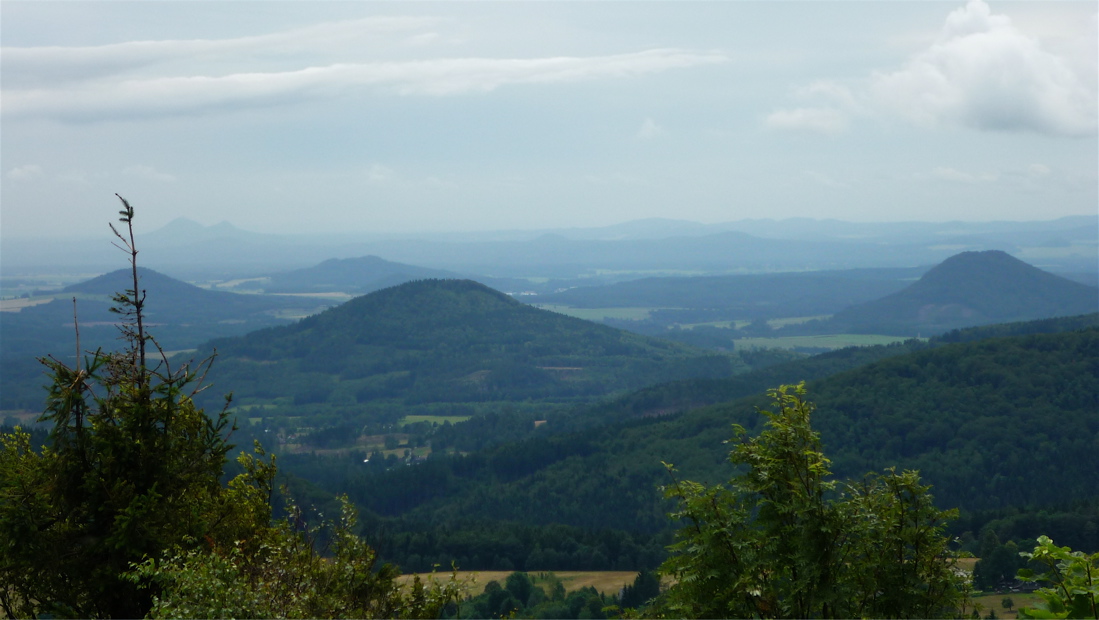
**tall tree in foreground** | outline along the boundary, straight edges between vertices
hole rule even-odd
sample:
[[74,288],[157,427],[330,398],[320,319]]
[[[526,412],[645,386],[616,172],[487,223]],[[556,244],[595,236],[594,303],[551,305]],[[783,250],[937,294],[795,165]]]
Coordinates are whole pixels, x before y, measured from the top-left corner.
[[[39,420],[53,424],[48,446],[35,451],[26,432],[0,435],[0,611],[10,618],[39,616],[140,618],[152,611],[210,617],[229,614],[269,617],[277,614],[378,616],[433,615],[452,592],[447,586],[403,591],[394,583],[395,568],[376,569],[374,551],[351,533],[354,515],[347,512],[335,530],[334,559],[321,561],[309,536],[285,521],[272,525],[270,498],[275,470],[273,460],[241,454],[244,472],[224,487],[220,481],[230,446],[228,405],[212,418],[192,402],[202,378],[187,366],[174,369],[144,328],[144,292],[139,288],[133,232],[134,210],[122,197],[124,234],[112,227],[133,268],[133,287],[115,297],[125,349],[117,353],[93,352],[81,362],[78,330],[75,368],[53,358],[42,360],[51,374],[45,411]],[[229,585],[256,595],[251,598],[236,597],[233,607],[186,607],[186,601],[203,598],[202,587]],[[233,582],[220,578],[235,563],[254,569]],[[279,609],[264,605],[284,594],[297,602]],[[262,570],[280,557],[295,561],[276,570]],[[160,354],[154,365],[146,358],[147,343]],[[313,583],[311,590],[298,588],[301,583]]]
[[681,617],[938,617],[958,615],[967,598],[967,587],[942,532],[956,511],[939,511],[916,472],[870,474],[860,483],[841,484],[830,478],[829,461],[822,452],[819,436],[810,426],[811,403],[804,400],[804,384],[771,390],[775,411],[761,411],[769,420],[760,436],[748,439],[745,429],[736,425],[730,461],[738,470],[727,484],[711,487],[675,479],[674,467],[667,465],[674,481],[663,490],[680,505],[672,517],[685,523],[662,570],[676,581],[654,608],[656,614]]

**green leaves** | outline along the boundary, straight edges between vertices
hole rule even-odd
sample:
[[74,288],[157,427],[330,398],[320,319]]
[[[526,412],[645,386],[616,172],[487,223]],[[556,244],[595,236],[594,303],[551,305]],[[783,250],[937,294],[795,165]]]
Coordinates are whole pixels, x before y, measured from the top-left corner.
[[673,466],[665,464],[674,483],[663,488],[667,497],[678,500],[680,508],[670,516],[685,523],[661,571],[677,580],[659,603],[659,614],[687,617],[935,617],[956,615],[965,597],[965,587],[943,535],[944,525],[957,513],[938,510],[916,472],[869,474],[862,482],[842,486],[830,478],[830,461],[822,453],[819,435],[809,426],[813,405],[804,400],[804,384],[769,391],[775,409],[760,411],[768,418],[764,432],[751,439],[737,426],[729,461],[741,471],[726,484],[709,488],[694,482],[677,480]]
[[1048,568],[1047,572],[1036,574],[1032,569],[1021,569],[1018,573],[1018,579],[1032,582],[1049,583],[1049,587],[1040,588],[1037,592],[1043,601],[1032,608],[1019,608],[1020,617],[1035,618],[1099,618],[1099,553],[1088,555],[1078,551],[1073,551],[1068,547],[1058,547],[1048,536],[1039,536],[1034,552],[1019,553],[1038,565]]
[[[157,591],[148,617],[157,618],[191,617],[196,618],[240,617],[265,618],[434,618],[460,591],[456,578],[426,584],[417,578],[406,587],[397,582],[398,570],[392,565],[377,566],[376,552],[354,533],[357,513],[345,498],[340,498],[342,512],[338,520],[299,530],[288,519],[251,532],[251,540],[217,545],[210,549],[175,550],[160,561],[150,558],[134,565],[126,579]],[[300,522],[300,511],[291,505],[291,518]],[[327,547],[320,547],[321,538],[331,541]]]

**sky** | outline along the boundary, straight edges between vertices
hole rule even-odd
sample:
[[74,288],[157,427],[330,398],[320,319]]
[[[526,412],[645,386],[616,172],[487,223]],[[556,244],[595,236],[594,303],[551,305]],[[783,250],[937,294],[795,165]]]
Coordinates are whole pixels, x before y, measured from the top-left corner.
[[794,1],[580,2],[29,1],[3,0],[0,11],[0,237],[57,237],[102,231],[118,210],[116,191],[136,205],[138,230],[153,230],[179,217],[273,233],[399,233],[601,226],[651,217],[713,223],[752,218],[833,218],[854,221],[1040,220],[1099,212],[1097,3],[1093,2]]

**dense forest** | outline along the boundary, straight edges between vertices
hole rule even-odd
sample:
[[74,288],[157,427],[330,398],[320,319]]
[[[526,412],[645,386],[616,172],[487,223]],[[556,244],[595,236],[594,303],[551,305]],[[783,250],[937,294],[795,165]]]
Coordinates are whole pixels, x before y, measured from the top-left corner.
[[[1094,503],[1099,475],[1094,459],[1099,387],[1099,317],[1093,316],[953,332],[932,342],[848,350],[770,367],[728,379],[672,383],[561,416],[529,431],[526,438],[462,456],[434,457],[415,465],[394,468],[314,455],[285,455],[287,469],[333,492],[345,492],[367,512],[380,516],[377,525],[389,533],[377,544],[403,563],[433,562],[409,540],[430,529],[434,546],[488,569],[491,561],[445,541],[481,539],[505,567],[525,568],[533,552],[553,549],[547,541],[518,533],[538,524],[579,528],[554,552],[573,557],[566,566],[617,568],[647,556],[633,548],[615,557],[614,531],[650,533],[667,532],[667,507],[655,490],[666,479],[660,461],[674,462],[688,476],[716,482],[727,450],[722,443],[732,423],[758,430],[759,391],[803,373],[818,409],[814,419],[839,476],[854,477],[889,466],[918,470],[933,487],[938,505],[959,507],[970,537],[993,520],[1006,536],[1035,538],[1039,522],[1019,516],[1045,510],[1044,522],[1075,546],[1095,549],[1099,514]],[[509,553],[488,540],[496,533],[513,531]],[[1057,519],[1081,527],[1052,526]],[[589,541],[602,535],[603,549]]]

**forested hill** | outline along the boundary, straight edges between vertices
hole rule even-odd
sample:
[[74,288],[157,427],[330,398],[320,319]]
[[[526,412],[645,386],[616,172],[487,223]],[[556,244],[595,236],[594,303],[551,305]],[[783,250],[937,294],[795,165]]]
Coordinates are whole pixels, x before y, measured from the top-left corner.
[[242,337],[212,342],[207,348],[216,347],[220,357],[210,378],[218,385],[231,386],[237,396],[246,399],[292,398],[295,404],[324,403],[349,405],[383,400],[413,403],[588,397],[679,378],[730,375],[730,358],[529,307],[483,285],[467,280],[420,280],[363,296],[289,326],[262,330]]
[[[76,340],[73,327],[74,311],[79,322],[81,348],[86,351],[115,349],[118,344],[117,314],[110,311],[114,294],[133,288],[131,269],[120,269],[65,288],[52,301],[4,314],[0,327],[0,409],[40,410],[43,400],[43,370],[36,358],[51,355],[70,363],[74,361]],[[321,310],[323,301],[289,297],[249,295],[203,289],[149,269],[139,268],[139,288],[147,293],[145,320],[158,344],[168,350],[188,349],[214,338],[231,336],[289,322],[285,315],[301,315]],[[76,308],[70,300],[77,297]]]
[[[259,315],[267,315],[279,309],[302,306],[302,301],[283,297],[249,295],[205,289],[146,268],[139,268],[139,287],[147,292],[146,305],[146,320],[155,323],[188,323],[240,321]],[[133,288],[132,273],[131,269],[120,269],[65,288],[63,292],[99,296],[105,300],[120,292]]]
[[432,278],[455,278],[458,274],[437,269],[433,269],[389,261],[373,255],[346,259],[330,259],[311,267],[271,275],[266,283],[260,284],[266,293],[315,293],[338,292],[361,295],[414,280]]
[[754,370],[726,378],[685,380],[653,386],[583,409],[578,409],[555,419],[552,426],[570,429],[578,429],[650,416],[660,416],[730,401],[762,393],[778,385],[821,380],[883,360],[950,344],[979,341],[994,338],[1061,333],[1099,327],[1099,312],[1085,315],[981,326],[955,330],[923,340],[911,339],[894,344],[862,347],[849,347],[804,358],[759,367]]
[[[809,398],[818,406],[813,418],[837,475],[854,478],[887,467],[920,470],[940,506],[975,510],[1061,506],[1099,496],[1099,443],[1099,327],[1075,331],[996,338],[947,345],[890,358],[809,384]],[[669,481],[660,461],[676,463],[683,477],[715,482],[728,477],[727,443],[734,422],[758,433],[763,419],[754,409],[767,403],[758,396],[657,418],[646,418],[568,435],[536,438],[462,458],[441,459],[379,475],[359,475],[344,479],[339,489],[370,510],[426,524],[503,521],[654,531],[667,527],[666,511],[656,487]]]
[[959,327],[1090,313],[1099,310],[1099,289],[1066,279],[1038,269],[1001,251],[963,252],[953,256],[930,270],[919,280],[903,290],[878,300],[857,305],[836,314],[831,321],[831,330],[908,335],[939,333]]

